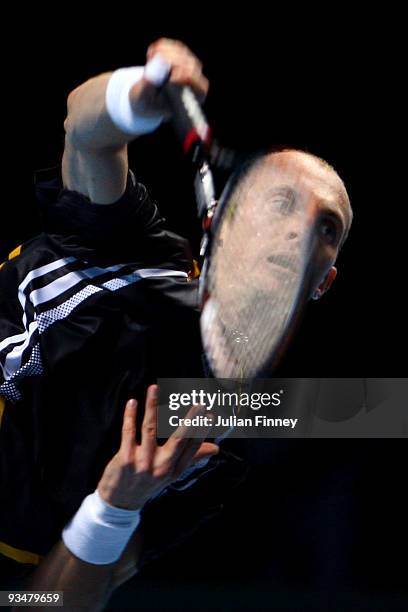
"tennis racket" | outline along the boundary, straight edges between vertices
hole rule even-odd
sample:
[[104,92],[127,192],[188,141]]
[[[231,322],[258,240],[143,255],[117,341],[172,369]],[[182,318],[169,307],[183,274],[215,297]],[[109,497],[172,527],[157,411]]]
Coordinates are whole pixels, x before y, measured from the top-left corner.
[[[191,88],[167,83],[164,90],[172,110],[172,123],[195,173],[194,183],[199,217],[203,225],[203,237],[201,249],[203,264],[200,280],[200,294],[202,303],[201,330],[204,349],[213,374],[219,378],[252,378],[258,376],[269,377],[287,346],[306,300],[313,242],[312,203],[308,201],[301,179],[288,162],[277,163],[270,152],[258,152],[245,159],[238,153],[214,144],[209,124],[197,99]],[[221,168],[232,171],[219,200],[215,193],[213,171]]]

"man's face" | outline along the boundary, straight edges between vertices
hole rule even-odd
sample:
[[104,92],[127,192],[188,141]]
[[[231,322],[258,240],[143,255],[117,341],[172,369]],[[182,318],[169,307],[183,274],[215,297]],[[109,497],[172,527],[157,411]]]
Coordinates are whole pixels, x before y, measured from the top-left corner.
[[[298,250],[298,245],[305,237],[305,223],[310,233],[310,262],[307,297],[318,296],[329,288],[336,275],[336,271],[333,265],[336,260],[340,246],[351,224],[352,214],[347,193],[341,180],[331,168],[312,156],[299,151],[286,151],[266,155],[248,175],[243,184],[240,196],[256,203],[256,208],[243,207],[242,218],[234,220],[246,228],[251,228],[250,235],[245,245],[246,257],[254,257],[253,267],[249,264],[251,270],[256,271],[256,258],[269,261],[271,271],[275,267],[275,275],[279,275],[279,270],[290,255]],[[266,253],[259,253],[263,248]]]
[[[293,151],[272,154],[264,161],[278,169],[282,182],[287,180],[288,196],[295,206],[307,207],[313,238],[313,245],[312,249],[309,297],[313,296],[317,291],[325,293],[337,273],[333,267],[343,240],[351,224],[352,214],[348,196],[342,181],[334,171],[314,157],[301,152]],[[286,238],[296,240],[295,232],[286,234]]]
[[[241,370],[247,372],[253,362],[261,361],[271,351],[268,342],[258,342],[259,337],[279,339],[288,321],[288,306],[297,295],[304,301],[311,297],[318,297],[328,289],[336,274],[334,264],[341,244],[351,222],[351,211],[345,188],[335,172],[316,158],[296,151],[287,151],[267,155],[256,161],[231,191],[227,191],[229,202],[216,239],[213,244],[209,283],[211,298],[205,305],[202,321],[203,336],[208,339],[208,334],[212,334],[214,350],[210,350],[216,370],[224,373],[227,361],[233,372]],[[303,303],[296,303],[296,312],[300,313]],[[266,354],[260,357],[261,348]]]

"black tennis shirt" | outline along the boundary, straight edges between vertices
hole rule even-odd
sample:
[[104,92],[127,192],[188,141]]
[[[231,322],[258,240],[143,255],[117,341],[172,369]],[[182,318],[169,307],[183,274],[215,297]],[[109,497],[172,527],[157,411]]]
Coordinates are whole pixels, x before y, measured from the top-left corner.
[[5,400],[0,430],[0,541],[11,547],[44,555],[60,537],[62,527],[77,509],[85,496],[94,490],[104,467],[118,449],[124,405],[127,399],[135,396],[143,407],[145,388],[159,377],[194,377],[203,375],[202,369],[197,282],[186,278],[192,264],[188,242],[165,228],[164,220],[144,187],[129,173],[126,191],[116,204],[97,206],[79,193],[62,188],[59,170],[44,171],[37,182],[37,195],[43,219],[43,233],[23,245],[20,254],[6,263],[0,271],[0,394]]

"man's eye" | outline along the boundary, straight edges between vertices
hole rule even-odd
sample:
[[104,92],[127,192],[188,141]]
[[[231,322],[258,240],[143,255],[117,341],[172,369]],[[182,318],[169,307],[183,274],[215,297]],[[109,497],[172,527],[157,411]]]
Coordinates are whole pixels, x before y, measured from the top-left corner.
[[325,219],[320,222],[319,227],[319,231],[320,235],[324,240],[328,244],[332,245],[336,243],[337,239],[338,233],[337,227],[335,222],[329,219]]
[[295,198],[283,198],[285,199],[280,199],[276,201],[277,206],[279,211],[281,215],[286,216],[292,215],[293,211],[294,213],[296,201],[295,203]]

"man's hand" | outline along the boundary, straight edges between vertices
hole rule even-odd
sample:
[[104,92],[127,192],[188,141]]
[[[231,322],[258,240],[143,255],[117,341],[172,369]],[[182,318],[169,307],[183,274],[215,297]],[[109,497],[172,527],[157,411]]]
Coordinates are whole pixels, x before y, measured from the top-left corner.
[[[189,438],[189,427],[179,427],[163,446],[158,446],[156,437],[157,421],[157,403],[158,389],[157,385],[150,385],[147,394],[145,412],[141,433],[141,444],[136,443],[136,426],[137,404],[136,400],[129,400],[126,405],[124,414],[120,449],[107,466],[98,485],[98,492],[105,501],[114,506],[129,509],[140,509],[150,498],[161,491],[194,462],[218,453],[218,445],[203,442],[209,429],[203,430],[202,438]],[[205,412],[202,407],[194,406],[187,415],[191,418]]]
[[[136,418],[137,404],[135,400],[129,400],[125,408],[120,449],[107,466],[98,486],[98,492],[103,499],[114,506],[130,509],[140,508],[150,498],[165,487],[195,461],[218,453],[219,449],[215,444],[202,442],[208,432],[204,430],[201,439],[189,439],[190,429],[185,427],[177,429],[164,445],[159,447],[156,438],[157,385],[151,385],[148,390],[140,444],[136,444]],[[114,564],[97,565],[80,560],[60,540],[35,571],[26,587],[32,590],[64,590],[64,609],[75,611],[82,608],[91,611],[101,610],[112,590],[136,573],[142,544],[137,531],[131,539],[121,558]],[[189,412],[190,418],[205,410],[200,407],[193,407]]]
[[[171,69],[169,82],[180,85],[189,85],[202,103],[205,99],[209,88],[209,81],[202,73],[202,64],[189,48],[179,41],[163,38],[151,44],[148,48],[146,58],[147,62],[151,60],[158,55]],[[130,90],[130,101],[135,112],[146,117],[161,115],[169,119],[171,114],[164,97],[158,89],[144,78]]]
[[170,82],[182,85],[189,85],[200,99],[204,100],[208,92],[209,86],[209,82],[202,72],[202,64],[198,58],[191,52],[191,50],[180,41],[162,38],[150,45],[147,51],[147,60],[152,59],[157,53],[167,63],[171,66],[171,71]]

